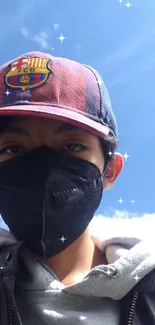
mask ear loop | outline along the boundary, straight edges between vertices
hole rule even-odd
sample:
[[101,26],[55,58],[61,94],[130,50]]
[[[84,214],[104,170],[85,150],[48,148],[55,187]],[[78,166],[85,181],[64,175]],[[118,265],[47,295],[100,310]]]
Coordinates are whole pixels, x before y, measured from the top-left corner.
[[110,158],[110,159],[107,164],[100,176],[99,176],[97,180],[97,184],[98,184],[103,181],[104,177],[108,174],[108,170],[109,171],[111,167],[109,165],[112,160],[114,160],[114,153],[113,153]]
[[94,180],[94,186],[98,185],[102,182],[105,175],[107,169],[105,169],[100,175],[97,179],[98,180]]

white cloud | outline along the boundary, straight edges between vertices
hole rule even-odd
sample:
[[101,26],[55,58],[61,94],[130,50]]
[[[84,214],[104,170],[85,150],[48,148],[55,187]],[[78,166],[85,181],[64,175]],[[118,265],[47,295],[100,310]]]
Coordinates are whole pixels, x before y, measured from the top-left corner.
[[33,41],[37,43],[43,48],[48,48],[49,46],[49,45],[46,39],[48,39],[44,37],[39,34],[35,34],[37,35],[33,35],[32,40]]
[[[8,9],[5,15],[5,11],[3,17],[1,14],[1,20],[0,39],[1,45],[2,47],[2,42],[6,42],[8,36],[11,37],[12,33],[19,30],[25,22],[27,18],[29,18],[35,14],[36,15],[39,10],[43,7],[44,8],[46,3],[51,0],[43,0],[45,1],[39,0],[20,0],[18,6],[14,6],[10,12],[9,13]],[[9,22],[10,23],[6,23],[6,16],[7,18],[7,22]]]
[[[125,211],[115,210],[110,217],[106,215],[96,215],[92,220],[89,226],[89,230],[92,236],[103,238],[105,239],[111,237],[135,237],[141,239],[154,238],[155,220],[155,213],[151,214],[147,213],[140,215],[137,213],[132,213]],[[7,225],[4,222],[0,215],[0,227],[8,229]]]
[[41,38],[42,37],[44,39],[48,39],[49,36],[47,32],[43,31],[42,30],[39,34]]
[[78,53],[80,53],[82,49],[82,45],[81,44],[77,44],[76,46],[75,44],[75,47]]
[[123,236],[123,237],[128,236],[141,238],[154,237],[155,219],[155,213],[150,214],[148,213],[142,214],[144,215],[140,215],[137,213],[131,213],[127,211],[125,211],[115,210],[111,216],[109,217],[105,215],[99,215],[94,217],[89,226],[90,230],[90,233],[94,236],[104,237],[108,237]]
[[112,54],[108,55],[105,61],[106,65],[108,63],[116,64],[116,61],[127,61],[143,50],[146,46],[148,44],[154,40],[155,35],[154,28],[150,27],[150,28],[144,31],[142,31],[134,37],[131,38],[133,39],[127,39],[127,41],[117,48]]
[[41,47],[42,48],[46,49],[49,48],[48,39],[48,33],[44,31],[39,32],[38,34],[34,34],[27,28],[23,27],[22,29],[21,27],[21,32],[24,37],[29,40],[39,44]]
[[57,23],[54,23],[56,24],[53,24],[53,28],[56,32],[60,27],[61,26]]
[[124,84],[129,81],[130,78],[133,77],[133,73],[132,76],[128,74],[125,75],[123,74],[120,75],[115,77],[115,76],[111,79],[106,80],[106,84],[108,88],[113,88],[119,85],[120,84]]
[[23,27],[22,29],[21,27],[21,32],[24,37],[28,39],[30,39],[31,36],[29,30]]

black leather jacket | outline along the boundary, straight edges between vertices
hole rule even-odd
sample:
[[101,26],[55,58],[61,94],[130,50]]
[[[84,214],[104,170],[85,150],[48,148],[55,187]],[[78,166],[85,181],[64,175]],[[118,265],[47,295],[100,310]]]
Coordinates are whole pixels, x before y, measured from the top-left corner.
[[[155,325],[155,268],[150,273],[141,280],[121,301],[121,320],[120,325]],[[0,250],[0,325],[22,325],[18,313],[14,296],[14,292],[15,278],[14,273],[16,269],[16,264],[18,252],[20,248],[20,242],[11,246],[1,249]]]

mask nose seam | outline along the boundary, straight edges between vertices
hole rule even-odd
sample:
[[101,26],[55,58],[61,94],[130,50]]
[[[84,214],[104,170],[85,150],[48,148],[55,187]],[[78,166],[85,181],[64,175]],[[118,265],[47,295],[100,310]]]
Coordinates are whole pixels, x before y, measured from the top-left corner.
[[66,189],[59,191],[53,192],[53,195],[59,195],[64,193],[73,191],[77,189],[75,186],[74,188]]
[[43,258],[43,261],[45,264],[46,260],[46,245],[44,241],[45,235],[46,222],[45,217],[45,199],[44,197],[43,206],[42,221],[42,231],[41,244],[43,251],[43,256],[42,254]]

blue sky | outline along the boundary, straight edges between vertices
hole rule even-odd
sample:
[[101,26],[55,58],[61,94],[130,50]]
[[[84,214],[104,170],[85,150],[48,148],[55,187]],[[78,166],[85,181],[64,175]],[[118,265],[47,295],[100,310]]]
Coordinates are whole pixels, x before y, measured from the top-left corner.
[[[123,154],[128,153],[129,157],[125,163],[124,170],[112,190],[104,192],[102,203],[96,214],[112,216],[122,216],[126,215],[135,217],[148,214],[154,218],[155,173],[154,175],[155,157],[154,139],[155,119],[155,22],[154,16],[155,10],[155,0],[130,0],[131,8],[126,7],[126,0],[121,3],[117,0],[59,0],[55,1],[47,0],[17,0],[16,5],[14,1],[6,0],[1,2],[0,19],[0,42],[1,46],[0,57],[0,64],[14,58],[20,54],[35,50],[48,52],[57,56],[67,57],[92,66],[99,71],[108,88],[119,127],[119,151]],[[61,42],[59,38],[61,34],[66,38]],[[122,205],[117,201],[121,198],[123,201]],[[131,203],[132,199],[136,202]]]

